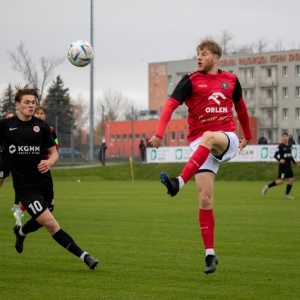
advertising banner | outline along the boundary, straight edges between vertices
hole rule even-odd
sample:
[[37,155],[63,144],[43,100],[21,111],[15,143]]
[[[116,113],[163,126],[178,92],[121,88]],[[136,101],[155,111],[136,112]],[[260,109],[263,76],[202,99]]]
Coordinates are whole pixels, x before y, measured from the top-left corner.
[[[147,163],[162,163],[187,162],[190,156],[191,152],[190,147],[162,147],[158,149],[154,148],[147,148]],[[238,151],[236,156],[230,162],[275,162],[274,154],[277,148],[277,145],[249,145],[242,150],[243,151]],[[293,157],[296,161],[300,161],[300,146],[294,144],[292,148],[292,153]]]

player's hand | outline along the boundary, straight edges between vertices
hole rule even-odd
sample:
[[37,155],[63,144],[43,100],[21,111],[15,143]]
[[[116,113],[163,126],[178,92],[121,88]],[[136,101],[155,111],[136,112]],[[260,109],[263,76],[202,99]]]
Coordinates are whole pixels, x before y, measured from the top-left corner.
[[1,178],[0,181],[0,188],[1,188],[4,182],[4,178]]
[[161,146],[162,141],[163,140],[155,136],[153,136],[149,141],[149,142],[153,147],[158,148]]
[[41,161],[38,166],[38,169],[41,174],[42,172],[42,174],[47,172],[47,170],[48,172],[51,166],[50,159],[46,159],[48,160],[41,160]]
[[241,152],[243,149],[244,148],[249,144],[251,140],[247,140],[244,138],[242,139],[240,139],[239,142],[239,148]]

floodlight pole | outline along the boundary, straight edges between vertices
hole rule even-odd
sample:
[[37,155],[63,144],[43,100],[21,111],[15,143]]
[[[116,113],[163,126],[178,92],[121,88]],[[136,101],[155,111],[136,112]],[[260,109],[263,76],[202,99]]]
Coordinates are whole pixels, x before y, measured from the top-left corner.
[[[94,161],[94,115],[93,86],[93,72],[93,59],[90,65],[90,131],[89,148],[90,150],[89,161],[92,162]],[[93,48],[94,48],[93,37],[93,30],[94,32],[93,25],[93,0],[91,0],[91,17],[90,38],[90,42]]]
[[271,106],[271,143],[272,145],[274,141],[273,140],[274,138],[273,134],[274,124],[274,118],[273,114],[274,106],[274,83],[272,80],[272,91]]

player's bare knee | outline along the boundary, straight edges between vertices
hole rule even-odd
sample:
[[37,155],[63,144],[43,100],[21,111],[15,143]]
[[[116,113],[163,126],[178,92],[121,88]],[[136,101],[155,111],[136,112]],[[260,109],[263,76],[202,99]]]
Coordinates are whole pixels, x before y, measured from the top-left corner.
[[54,219],[49,219],[45,222],[44,226],[48,232],[52,234],[52,235],[56,232],[57,232],[59,226],[56,220],[53,218]]
[[212,207],[212,197],[207,193],[202,193],[200,197],[200,208],[205,209],[211,209]]
[[201,138],[201,142],[200,145],[207,146],[205,147],[211,148],[213,144],[214,140],[214,137],[213,132],[209,131],[208,131],[204,132],[204,133]]

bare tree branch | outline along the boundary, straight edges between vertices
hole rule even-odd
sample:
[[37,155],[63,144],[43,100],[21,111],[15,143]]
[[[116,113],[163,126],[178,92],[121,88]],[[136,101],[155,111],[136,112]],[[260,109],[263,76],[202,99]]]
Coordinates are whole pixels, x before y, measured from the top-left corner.
[[[12,62],[13,71],[14,70],[22,74],[23,77],[27,83],[39,88],[41,92],[41,98],[42,100],[43,93],[45,86],[49,81],[55,67],[63,62],[64,58],[48,58],[42,57],[40,60],[40,65],[42,70],[42,74],[40,77],[35,65],[25,48],[25,42],[20,42],[15,51],[8,51],[9,58]],[[41,85],[38,84],[41,82]]]
[[283,47],[281,39],[280,38],[277,42],[273,43],[273,45],[275,49],[275,51],[283,51],[284,49],[284,47]]
[[64,58],[49,58],[42,57],[40,60],[40,62],[42,70],[42,74],[41,93],[41,99],[42,97],[45,85],[52,79],[50,77],[53,73],[53,71],[55,67],[63,62]]
[[233,39],[233,35],[231,34],[226,30],[225,29],[222,33],[222,35],[220,39],[220,46],[221,44],[223,54],[226,55],[230,54],[230,47],[229,42]]
[[38,78],[36,69],[34,64],[25,49],[25,44],[24,42],[20,42],[20,43],[17,47],[17,52],[9,51],[8,53],[11,60],[13,64],[13,69],[21,73],[22,74],[24,79],[30,84],[36,86],[38,86]]
[[102,106],[104,107],[105,111],[105,120],[108,121],[115,121],[119,120],[127,114],[131,108],[131,104],[128,98],[124,97],[121,92],[112,91],[111,89],[108,90],[103,92],[103,95],[99,100],[97,107],[98,112],[102,113]]
[[258,53],[262,53],[267,51],[266,47],[268,46],[268,42],[263,38],[261,39],[259,39],[256,44],[253,45],[256,47]]

